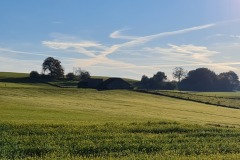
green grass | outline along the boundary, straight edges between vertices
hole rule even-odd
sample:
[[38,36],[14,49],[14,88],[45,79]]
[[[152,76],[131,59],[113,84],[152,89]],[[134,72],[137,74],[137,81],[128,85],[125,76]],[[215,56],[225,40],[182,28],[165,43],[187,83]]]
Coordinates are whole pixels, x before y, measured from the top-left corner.
[[55,159],[61,157],[61,159],[76,159],[93,158],[106,159],[110,158],[129,159],[170,159],[179,159],[179,157],[193,159],[206,157],[207,159],[221,157],[235,159],[240,158],[240,147],[239,143],[240,131],[234,128],[230,129],[225,128],[207,127],[196,125],[185,125],[174,122],[162,122],[155,123],[150,122],[144,123],[135,123],[123,124],[109,123],[102,125],[89,125],[85,126],[71,125],[24,125],[4,124],[0,125],[1,130],[0,145],[0,158],[13,159],[34,158]]
[[0,72],[0,79],[5,78],[22,78],[27,77],[30,75],[27,73],[22,73],[8,72]]
[[12,83],[0,82],[0,159],[94,159],[206,159],[240,159],[240,110],[233,109],[198,103],[156,95],[145,94],[132,91],[121,90],[99,91],[88,89],[66,88],[60,88],[38,83],[34,84],[28,83]]
[[45,85],[36,85],[32,88],[30,84],[23,87],[24,84],[13,84],[13,86],[9,85],[6,87],[0,85],[0,105],[1,113],[0,122],[30,123],[65,123],[76,124],[88,122],[94,123],[111,122],[147,121],[149,120],[153,121],[166,120],[180,121],[188,123],[215,124],[238,125],[240,124],[240,110],[231,109],[187,101],[160,96],[121,90],[103,91],[99,91],[87,89],[75,89],[48,87]]
[[240,92],[189,92],[181,91],[183,92],[175,91],[170,91],[159,90],[155,91],[151,91],[149,92],[159,93],[167,96],[179,98],[187,100],[190,100],[200,102],[208,104],[211,104],[225,107],[234,108],[240,109]]

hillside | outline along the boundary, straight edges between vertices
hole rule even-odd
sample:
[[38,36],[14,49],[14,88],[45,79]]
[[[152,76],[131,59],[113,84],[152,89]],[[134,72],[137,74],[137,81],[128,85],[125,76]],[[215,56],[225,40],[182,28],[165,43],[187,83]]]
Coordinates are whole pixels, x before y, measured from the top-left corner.
[[65,88],[58,88],[46,84],[36,83],[20,83],[0,82],[0,129],[0,148],[0,159],[55,159],[59,158],[64,159],[173,159],[239,159],[240,153],[240,145],[238,144],[240,135],[240,110],[220,107],[162,96],[123,90],[101,91],[89,89]]
[[23,73],[9,72],[0,72],[0,79],[9,78],[22,78],[27,77],[30,75],[27,73]]
[[137,93],[133,91],[116,90],[110,91],[100,91],[84,89],[58,88],[42,84],[29,84],[7,83],[0,82],[1,93],[0,91],[1,104],[0,105],[2,114],[0,119],[2,122],[13,121],[17,123],[42,123],[44,118],[44,123],[82,123],[90,120],[94,122],[100,122],[139,121],[145,121],[152,120],[156,121],[161,120],[174,120],[186,122],[197,123],[236,125],[240,125],[240,110],[231,109],[198,103],[161,96],[141,93]]
[[192,101],[200,103],[209,104],[221,107],[231,108],[236,109],[240,109],[240,92],[190,92],[186,91],[164,90],[150,90],[152,91],[141,90],[141,92],[145,92],[146,93],[159,95],[166,96],[173,98],[181,99],[183,100]]

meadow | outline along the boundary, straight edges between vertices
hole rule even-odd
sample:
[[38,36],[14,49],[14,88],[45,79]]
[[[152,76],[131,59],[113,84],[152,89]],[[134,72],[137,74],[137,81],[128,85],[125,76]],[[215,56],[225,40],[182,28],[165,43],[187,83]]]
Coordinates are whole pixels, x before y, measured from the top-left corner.
[[39,83],[20,83],[0,82],[0,159],[240,159],[240,110],[193,102],[179,99],[124,90],[98,91],[92,89],[60,88]]
[[162,95],[187,100],[199,102],[209,104],[225,107],[232,108],[240,109],[240,92],[199,92],[175,91],[157,90],[155,91],[149,91],[147,92],[155,93],[159,93]]

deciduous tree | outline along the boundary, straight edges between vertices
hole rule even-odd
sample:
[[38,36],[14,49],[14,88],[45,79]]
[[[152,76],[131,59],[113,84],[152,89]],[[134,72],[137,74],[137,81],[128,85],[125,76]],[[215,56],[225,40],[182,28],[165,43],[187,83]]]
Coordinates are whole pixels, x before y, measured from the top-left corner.
[[59,78],[64,76],[64,70],[62,66],[60,61],[56,59],[53,58],[53,57],[49,57],[45,59],[42,65],[42,68],[44,73],[49,72],[49,75],[53,78]]

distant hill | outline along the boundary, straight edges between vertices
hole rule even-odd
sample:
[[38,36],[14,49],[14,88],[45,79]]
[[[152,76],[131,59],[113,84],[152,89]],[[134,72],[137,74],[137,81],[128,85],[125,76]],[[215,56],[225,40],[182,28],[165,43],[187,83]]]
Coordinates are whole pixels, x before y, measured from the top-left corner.
[[27,77],[30,75],[27,73],[23,73],[9,72],[0,72],[0,79],[11,78],[22,78]]

